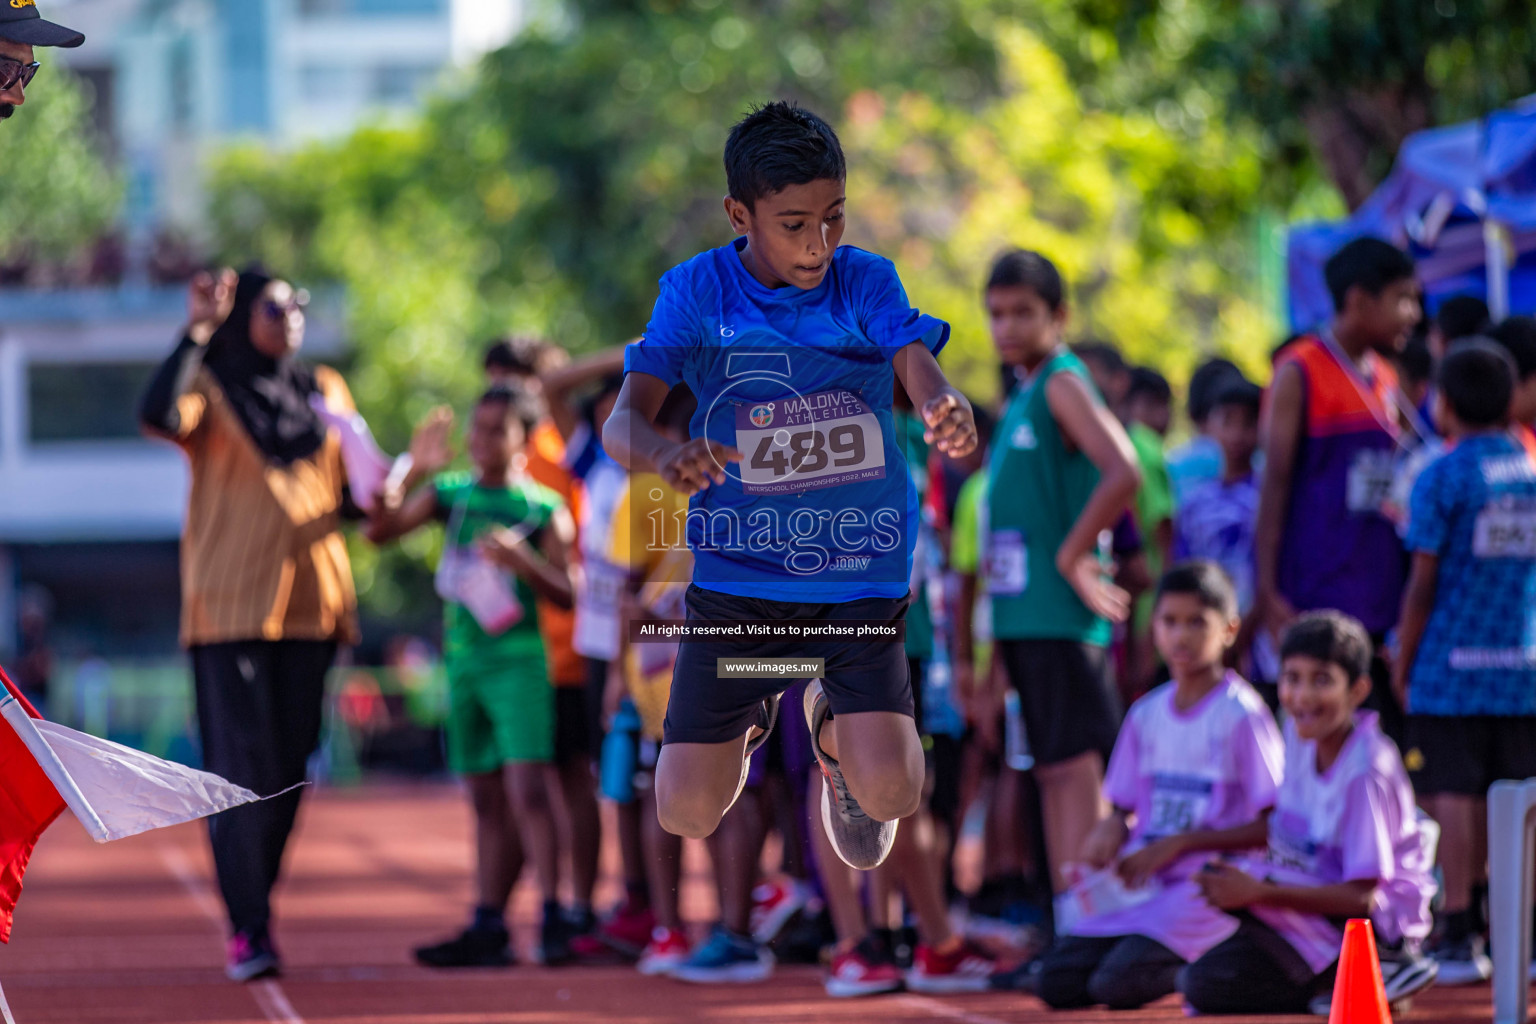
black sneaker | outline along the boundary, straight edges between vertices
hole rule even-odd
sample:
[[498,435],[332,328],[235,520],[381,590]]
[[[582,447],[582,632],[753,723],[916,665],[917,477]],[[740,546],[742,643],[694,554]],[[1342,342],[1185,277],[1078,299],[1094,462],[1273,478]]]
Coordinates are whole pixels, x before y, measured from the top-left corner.
[[1492,962],[1486,951],[1483,937],[1476,935],[1466,935],[1458,938],[1443,937],[1426,950],[1427,956],[1439,965],[1438,984],[1442,986],[1456,986],[1477,984],[1488,980],[1492,974]]
[[266,929],[253,932],[238,932],[229,939],[227,947],[226,976],[233,981],[246,982],[262,978],[276,976],[281,973],[281,961]]
[[562,908],[551,907],[546,909],[541,925],[538,952],[539,962],[546,966],[559,966],[569,962],[575,957],[570,944],[582,933],[578,931],[576,925]]
[[1385,993],[1390,1004],[1395,1004],[1437,983],[1441,970],[1441,964],[1427,955],[1417,953],[1403,954],[1391,959],[1382,958],[1381,965]]
[[508,967],[512,965],[513,959],[510,948],[510,934],[506,928],[470,928],[453,938],[434,945],[419,947],[414,950],[415,959],[423,966],[436,968]]

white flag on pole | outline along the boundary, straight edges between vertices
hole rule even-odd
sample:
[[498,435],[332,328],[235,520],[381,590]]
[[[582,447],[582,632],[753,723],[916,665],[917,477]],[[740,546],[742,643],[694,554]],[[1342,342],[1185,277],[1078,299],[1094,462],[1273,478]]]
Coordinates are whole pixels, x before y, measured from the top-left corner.
[[18,734],[71,810],[94,840],[100,844],[163,827],[181,824],[263,798],[218,776],[181,765],[43,720],[32,719],[15,699],[0,700],[0,713]]

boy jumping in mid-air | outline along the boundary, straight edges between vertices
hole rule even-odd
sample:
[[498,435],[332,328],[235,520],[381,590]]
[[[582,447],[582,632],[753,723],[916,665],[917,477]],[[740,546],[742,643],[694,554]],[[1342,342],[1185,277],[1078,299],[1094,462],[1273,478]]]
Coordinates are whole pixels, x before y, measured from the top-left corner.
[[[773,620],[788,638],[843,620],[899,626],[907,610],[918,504],[892,420],[893,368],[940,450],[958,457],[976,446],[969,402],[947,382],[934,357],[948,339],[948,325],[912,309],[890,261],[839,243],[845,227],[845,160],[836,134],[822,119],[789,103],[775,102],[755,111],[733,128],[724,153],[729,189],[724,208],[739,239],[669,271],[643,340],[628,347],[625,384],[603,435],[607,452],[632,471],[652,470],[692,498],[686,529],[696,560],[686,611],[693,627]],[[924,756],[913,718],[913,693],[902,643],[825,636],[821,639],[686,640],[677,662],[656,778],[657,817],[670,832],[698,838],[712,833],[740,791],[748,755],[773,725],[781,692],[806,673],[758,678],[728,673],[718,658],[824,660],[804,702],[823,776],[823,820],[837,854],[854,868],[871,869],[889,854],[897,820],[918,810],[924,778]],[[652,426],[666,396],[682,382],[699,398],[687,443],[670,442]]]

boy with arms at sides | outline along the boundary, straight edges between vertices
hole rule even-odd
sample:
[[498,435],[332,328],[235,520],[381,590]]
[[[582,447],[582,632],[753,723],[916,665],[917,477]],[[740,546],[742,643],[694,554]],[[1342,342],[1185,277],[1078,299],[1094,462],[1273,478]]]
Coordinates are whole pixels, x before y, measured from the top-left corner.
[[1394,665],[1394,686],[1409,712],[1406,762],[1425,809],[1443,829],[1439,856],[1446,886],[1440,932],[1430,952],[1440,965],[1440,984],[1469,984],[1489,979],[1492,967],[1484,949],[1479,890],[1486,881],[1486,793],[1494,780],[1536,777],[1536,671],[1528,654],[1536,643],[1536,468],[1519,441],[1506,430],[1516,370],[1505,350],[1484,339],[1454,342],[1439,369],[1437,384],[1437,417],[1451,449],[1424,469],[1413,488],[1408,543],[1413,559],[1399,630],[1400,654]]
[[1153,631],[1157,648],[1173,678],[1132,706],[1116,744],[1105,781],[1105,796],[1113,809],[1088,838],[1081,855],[1085,867],[1095,871],[1077,884],[1088,894],[1130,886],[1130,895],[1084,914],[1040,961],[1036,992],[1049,1006],[1060,1009],[1102,1004],[1114,1009],[1134,1009],[1174,992],[1177,972],[1236,931],[1236,921],[1206,903],[1192,879],[1213,852],[1250,849],[1264,843],[1263,817],[1273,808],[1282,770],[1283,744],[1271,713],[1253,688],[1222,664],[1240,628],[1237,597],[1231,582],[1214,562],[1202,561],[1178,564],[1163,577],[1154,601]]
[[1237,918],[1236,932],[1186,968],[1179,986],[1191,1008],[1203,1014],[1326,1013],[1342,942],[1344,919],[1370,918],[1379,944],[1386,995],[1395,1002],[1433,983],[1437,965],[1417,951],[1430,927],[1430,901],[1434,894],[1434,824],[1419,820],[1412,789],[1395,744],[1382,733],[1376,713],[1360,710],[1370,689],[1371,640],[1360,623],[1337,611],[1307,613],[1296,621],[1281,641],[1280,701],[1285,711],[1283,780],[1266,827],[1268,854],[1239,865],[1211,862],[1195,877],[1207,902]]
[[[1299,611],[1333,608],[1362,621],[1378,650],[1396,621],[1407,567],[1395,525],[1386,513],[1398,455],[1408,450],[1401,421],[1404,410],[1391,357],[1402,348],[1420,316],[1414,265],[1406,254],[1378,238],[1359,238],[1345,245],[1326,263],[1325,274],[1337,313],[1330,327],[1289,344],[1278,359],[1261,434],[1266,459],[1255,531],[1255,618],[1279,637]],[[1382,713],[1388,735],[1400,735],[1401,711],[1387,688],[1388,672],[1379,656],[1373,662],[1372,706]]]
[[563,957],[570,931],[557,898],[557,841],[549,799],[554,730],[554,698],[538,625],[538,600],[571,606],[572,590],[568,566],[575,528],[559,496],[526,476],[524,447],[541,414],[540,404],[527,392],[502,386],[486,391],[475,407],[466,442],[475,474],[440,474],[411,494],[412,479],[441,470],[450,459],[446,437],[452,419],[435,412],[418,430],[412,475],[377,500],[367,536],[380,545],[437,520],[448,530],[436,584],[445,601],[444,654],[451,688],[447,738],[450,769],[465,777],[476,819],[477,901],[469,926],[458,937],[416,950],[417,961],[432,967],[505,966],[513,962],[505,910],[526,853],[533,861],[544,903],[540,959]]
[[[1060,341],[1068,317],[1062,279],[1054,264],[1038,253],[1015,250],[997,259],[984,290],[992,336],[1001,360],[1022,377],[996,429],[989,468],[986,547],[995,655],[1019,697],[1038,782],[1053,891],[1059,899],[1068,887],[1063,865],[1074,858],[1100,818],[1102,773],[1115,739],[1120,712],[1106,654],[1112,623],[1126,620],[1130,596],[1111,582],[1100,552],[1102,534],[1109,533],[1134,499],[1141,480],[1134,452],[1122,427],[1098,396],[1083,362]],[[972,663],[968,620],[957,621],[957,661]]]
[[[845,163],[839,140],[825,121],[791,104],[776,101],[751,113],[733,128],[726,146],[727,214],[740,239],[670,270],[643,340],[629,347],[625,385],[603,435],[607,451],[630,471],[653,471],[692,497],[687,534],[696,559],[686,610],[695,624],[774,620],[804,628],[840,619],[899,625],[906,611],[918,506],[892,421],[893,368],[940,450],[962,456],[976,445],[970,405],[945,379],[933,356],[948,338],[948,325],[912,310],[890,261],[840,243],[845,225]],[[823,684],[808,686],[804,705],[824,779],[822,818],[838,855],[855,868],[871,869],[889,854],[897,820],[917,810],[924,780],[924,756],[913,719],[913,692],[902,644],[826,638],[812,641],[684,642],[677,664],[656,777],[658,815],[669,832],[701,838],[713,832],[742,789],[749,756],[773,724],[780,694],[794,678],[720,678],[719,657],[825,659]],[[687,443],[660,435],[652,424],[672,386],[686,382],[700,400]],[[743,957],[757,955],[743,936]]]

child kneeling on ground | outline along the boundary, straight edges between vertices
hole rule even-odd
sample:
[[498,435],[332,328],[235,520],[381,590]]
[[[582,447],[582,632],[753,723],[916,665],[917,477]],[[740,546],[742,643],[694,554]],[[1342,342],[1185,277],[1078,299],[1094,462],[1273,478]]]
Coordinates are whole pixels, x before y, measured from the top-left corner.
[[1237,922],[1202,899],[1194,878],[1211,852],[1258,847],[1264,842],[1264,817],[1274,805],[1282,768],[1282,740],[1271,713],[1254,688],[1222,664],[1239,630],[1238,599],[1231,581],[1213,562],[1189,562],[1169,570],[1159,585],[1153,615],[1153,639],[1173,678],[1135,703],[1129,712],[1113,750],[1103,790],[1113,810],[1091,833],[1081,855],[1089,874],[1069,890],[1066,907],[1085,911],[1076,921],[1059,922],[1063,936],[1038,964],[1031,986],[1047,1004],[1060,1009],[1099,1004],[1129,1010],[1175,992],[1178,972],[1236,931]]
[[1281,644],[1280,700],[1285,713],[1285,774],[1268,828],[1268,856],[1242,865],[1210,864],[1197,878],[1208,903],[1237,917],[1237,932],[1193,963],[1182,975],[1179,986],[1191,1008],[1202,1013],[1303,1013],[1321,1006],[1331,992],[1346,918],[1369,918],[1374,924],[1389,1001],[1403,998],[1433,983],[1437,966],[1418,951],[1430,927],[1436,828],[1418,818],[1413,792],[1396,746],[1383,734],[1375,713],[1359,710],[1370,691],[1371,641],[1362,624],[1340,612],[1328,611],[1305,614],[1290,627]]

